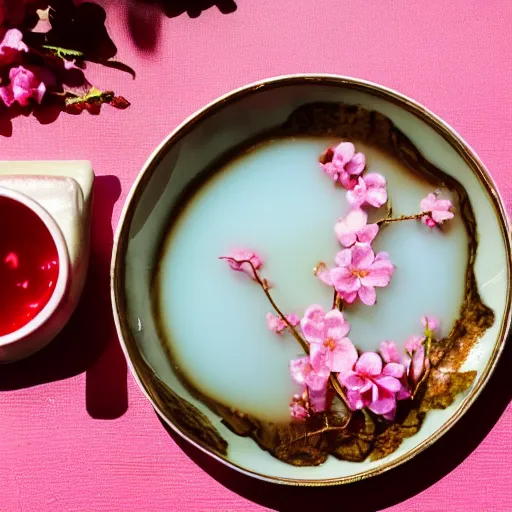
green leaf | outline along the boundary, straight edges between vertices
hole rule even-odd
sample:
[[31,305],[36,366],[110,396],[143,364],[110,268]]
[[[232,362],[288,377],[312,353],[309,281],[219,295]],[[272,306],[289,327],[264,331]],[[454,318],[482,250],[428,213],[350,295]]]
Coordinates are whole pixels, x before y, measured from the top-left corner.
[[42,45],[41,47],[48,50],[52,51],[56,56],[66,61],[65,57],[71,57],[76,58],[85,56],[83,52],[71,49],[63,48],[56,46],[46,45]]

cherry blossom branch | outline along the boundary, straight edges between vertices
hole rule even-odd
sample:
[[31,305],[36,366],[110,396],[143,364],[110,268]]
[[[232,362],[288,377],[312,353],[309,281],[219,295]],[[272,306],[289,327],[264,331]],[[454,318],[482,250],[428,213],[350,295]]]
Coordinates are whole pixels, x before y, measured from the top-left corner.
[[[256,268],[252,261],[246,259],[237,261],[241,264],[247,263],[251,268],[255,280],[261,287],[275,311],[286,325],[291,333],[299,343],[306,354],[309,355],[309,346],[305,340],[300,335],[295,328],[289,321],[279,308],[271,296],[267,282],[265,279],[262,280],[258,273]],[[348,412],[350,410],[347,399],[337,379],[337,374],[331,373],[329,377],[329,381],[334,390],[347,408]]]
[[[100,59],[81,50],[47,44],[47,34],[55,30],[55,17],[51,15],[56,11],[51,6],[44,10],[29,9],[25,14],[29,16],[34,15],[35,26],[28,27],[23,24],[5,30],[0,41],[0,53],[2,69],[2,79],[7,78],[2,84],[1,104],[8,108],[16,104],[22,107],[30,107],[36,104],[44,104],[47,98],[54,96],[61,99],[58,103],[67,113],[79,113],[85,109],[92,113],[97,113],[104,102],[122,110],[130,105],[126,98],[116,97],[112,91],[102,92],[94,89],[82,72],[77,72],[76,77],[70,81],[65,79],[65,71],[83,69],[86,61],[96,62],[135,74],[131,68],[111,59]],[[69,11],[60,16],[61,22],[67,20],[70,24],[76,16],[76,6]],[[110,40],[106,30],[103,34]],[[23,4],[22,0],[14,3]]]
[[377,225],[379,226],[383,224],[386,224],[395,222],[399,222],[409,220],[417,220],[421,219],[425,216],[429,216],[432,212],[420,212],[420,213],[412,215],[402,215],[398,217],[393,218],[387,217],[376,222]]
[[252,261],[248,260],[239,260],[240,264],[246,263],[250,266],[256,281],[261,287],[272,306],[281,319],[286,325],[291,333],[295,338],[301,346],[306,353],[309,354],[309,347],[307,343],[300,335],[295,328],[289,321],[286,316],[282,313],[270,294],[268,284],[266,280],[262,280],[259,275]]

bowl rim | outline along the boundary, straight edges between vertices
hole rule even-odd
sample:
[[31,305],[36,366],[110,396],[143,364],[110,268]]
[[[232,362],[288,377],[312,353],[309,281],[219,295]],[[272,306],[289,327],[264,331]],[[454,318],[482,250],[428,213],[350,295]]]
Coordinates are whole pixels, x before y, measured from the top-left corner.
[[40,204],[23,193],[15,191],[5,187],[0,187],[0,197],[8,198],[22,205],[32,211],[43,223],[51,236],[56,247],[59,261],[59,271],[56,284],[53,292],[48,301],[35,317],[18,329],[0,337],[0,348],[20,342],[23,343],[27,337],[31,336],[44,326],[50,319],[63,301],[68,285],[70,270],[70,260],[67,245],[61,230],[54,218]]
[[404,109],[425,123],[443,137],[465,161],[479,179],[489,195],[500,224],[507,260],[507,275],[512,276],[512,265],[511,252],[512,242],[509,219],[496,185],[489,172],[471,146],[448,124],[424,106],[409,97],[390,88],[369,81],[336,74],[301,73],[276,76],[251,83],[233,90],[215,99],[192,114],[176,127],[159,145],[148,158],[131,187],[121,213],[114,238],[110,277],[111,297],[115,323],[120,342],[131,372],[139,387],[159,415],[171,429],[198,449],[231,468],[244,474],[268,482],[296,486],[312,486],[316,487],[338,485],[362,480],[388,471],[410,460],[442,437],[466,412],[479,396],[495,369],[510,333],[511,321],[512,286],[508,286],[504,316],[493,351],[480,379],[447,421],[424,441],[394,460],[350,476],[313,480],[270,476],[244,468],[219,455],[190,438],[166,416],[153,399],[130,356],[130,350],[125,338],[130,337],[124,313],[124,291],[122,287],[122,272],[124,268],[124,255],[122,250],[128,237],[129,229],[137,203],[154,171],[170,147],[191,131],[194,126],[223,106],[261,90],[267,90],[289,85],[313,84],[354,89],[379,97]]

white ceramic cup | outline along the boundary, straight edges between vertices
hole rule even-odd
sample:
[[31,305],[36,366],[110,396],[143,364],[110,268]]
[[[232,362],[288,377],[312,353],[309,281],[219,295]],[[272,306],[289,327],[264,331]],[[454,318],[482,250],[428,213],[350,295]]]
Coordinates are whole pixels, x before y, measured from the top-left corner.
[[[18,329],[0,337],[0,362],[7,362],[17,360],[28,356],[39,350],[49,343],[65,325],[67,318],[66,297],[70,279],[70,261],[67,244],[61,230],[52,216],[38,203],[24,194],[0,186],[0,196],[16,201],[32,211],[41,219],[54,241],[57,251],[59,263],[59,272],[55,288],[48,302],[34,318]],[[17,222],[13,218],[13,223]]]

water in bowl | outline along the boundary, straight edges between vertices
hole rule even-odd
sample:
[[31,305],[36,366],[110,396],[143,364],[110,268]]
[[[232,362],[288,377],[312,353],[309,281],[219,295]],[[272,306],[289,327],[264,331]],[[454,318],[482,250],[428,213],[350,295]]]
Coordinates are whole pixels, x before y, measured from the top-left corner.
[[[260,144],[223,166],[198,189],[171,227],[162,251],[155,298],[164,339],[179,369],[198,390],[224,404],[272,421],[285,421],[289,419],[288,404],[296,389],[288,373],[289,360],[303,354],[297,342],[290,335],[278,336],[267,329],[264,315],[272,310],[260,287],[245,275],[231,271],[218,257],[240,247],[256,250],[265,259],[262,274],[273,283],[272,295],[284,312],[301,314],[309,304],[318,303],[329,309],[332,302],[332,291],[313,276],[313,267],[321,260],[330,265],[340,247],[334,235],[334,222],[348,211],[344,190],[334,186],[318,167],[318,157],[333,141],[326,138],[290,138],[277,139]],[[352,326],[349,336],[357,347],[363,350],[376,350],[382,340],[395,340],[402,348],[408,336],[421,333],[420,317],[427,313],[441,319],[443,335],[447,333],[458,315],[463,296],[467,254],[467,235],[459,217],[442,231],[429,229],[418,221],[393,224],[383,229],[373,245],[376,251],[386,250],[397,269],[389,287],[377,290],[377,304],[372,307],[357,305],[348,307],[345,314]],[[418,213],[420,200],[433,188],[397,161],[379,150],[357,142],[356,149],[366,154],[368,171],[382,173],[388,181],[388,190],[395,215]]]

